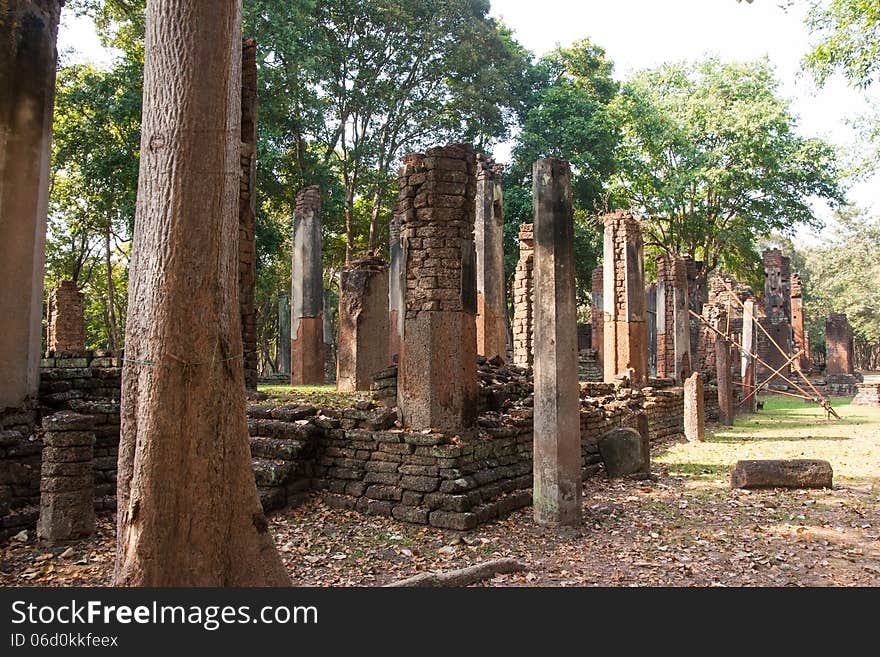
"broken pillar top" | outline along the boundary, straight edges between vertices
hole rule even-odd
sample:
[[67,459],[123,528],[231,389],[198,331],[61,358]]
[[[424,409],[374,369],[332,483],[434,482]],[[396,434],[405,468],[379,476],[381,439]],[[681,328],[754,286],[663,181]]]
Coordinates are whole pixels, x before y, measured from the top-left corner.
[[387,269],[387,263],[382,257],[376,256],[367,256],[350,261],[351,262],[344,266],[343,270],[346,271],[363,270],[370,271],[381,271]]
[[295,210],[297,214],[305,214],[313,212],[321,208],[321,194],[319,185],[312,185],[303,189],[297,194]]
[[641,230],[641,220],[629,210],[617,210],[602,216],[603,224],[607,225],[611,223],[620,223],[626,225],[630,225]]
[[528,248],[533,248],[534,236],[534,227],[532,223],[522,223],[519,228],[519,239],[521,243],[521,249],[524,245]]

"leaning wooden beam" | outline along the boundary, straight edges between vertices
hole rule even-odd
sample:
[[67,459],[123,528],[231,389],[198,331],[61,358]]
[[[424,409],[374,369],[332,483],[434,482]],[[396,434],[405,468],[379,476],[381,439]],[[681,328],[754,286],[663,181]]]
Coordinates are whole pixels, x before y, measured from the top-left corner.
[[740,402],[741,404],[745,402],[760,391],[772,381],[776,376],[780,374],[783,369],[789,365],[803,353],[803,349],[798,351],[775,370],[761,383],[757,386]]
[[486,562],[451,571],[436,573],[424,573],[385,585],[387,587],[454,587],[467,586],[490,578],[500,574],[506,574],[524,571],[527,566],[513,559],[505,558]]

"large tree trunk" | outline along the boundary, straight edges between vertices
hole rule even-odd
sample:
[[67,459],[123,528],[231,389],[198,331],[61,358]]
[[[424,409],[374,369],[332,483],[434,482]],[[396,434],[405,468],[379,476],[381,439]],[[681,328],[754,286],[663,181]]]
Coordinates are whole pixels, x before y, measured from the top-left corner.
[[118,535],[114,584],[139,586],[253,586],[290,584],[269,532],[252,474],[246,423],[240,321],[237,287],[241,20],[240,0],[148,0],[145,54],[144,102],[138,199],[132,257],[122,403],[122,421],[118,479]]

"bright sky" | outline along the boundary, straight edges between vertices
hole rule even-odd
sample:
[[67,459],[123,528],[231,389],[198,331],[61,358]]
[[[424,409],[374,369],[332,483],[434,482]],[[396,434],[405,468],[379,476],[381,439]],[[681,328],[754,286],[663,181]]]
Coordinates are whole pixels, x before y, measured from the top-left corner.
[[[807,73],[802,73],[800,62],[811,41],[803,22],[805,3],[801,0],[787,10],[780,8],[775,0],[756,0],[751,4],[725,0],[492,0],[492,14],[502,18],[522,44],[539,55],[559,45],[567,45],[586,36],[604,48],[615,63],[617,76],[622,79],[633,71],[683,59],[695,59],[711,54],[726,60],[751,60],[767,56],[776,67],[784,95],[792,100],[802,135],[824,137],[847,153],[858,149],[854,133],[845,121],[869,109],[869,98],[864,92],[851,91],[841,79],[834,79],[818,90]],[[109,55],[102,50],[90,22],[66,12],[59,33],[61,55],[71,61],[109,62]],[[849,199],[863,207],[880,212],[880,175],[852,186]],[[816,205],[816,212],[825,219],[831,213],[822,205]],[[876,104],[880,98],[875,90],[871,99]],[[503,161],[505,148],[496,153]],[[811,236],[803,233],[798,236],[812,241]]]

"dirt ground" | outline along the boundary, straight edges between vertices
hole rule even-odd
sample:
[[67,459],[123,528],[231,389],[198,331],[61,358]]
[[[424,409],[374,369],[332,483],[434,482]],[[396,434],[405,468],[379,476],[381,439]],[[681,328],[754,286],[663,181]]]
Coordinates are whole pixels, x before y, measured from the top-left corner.
[[[653,446],[652,481],[608,480],[601,474],[584,483],[584,526],[555,532],[535,525],[529,507],[474,531],[461,533],[417,526],[325,508],[316,496],[298,509],[277,513],[271,517],[272,530],[295,584],[309,586],[376,586],[426,571],[453,569],[500,557],[514,557],[526,565],[525,572],[498,576],[483,584],[502,586],[879,586],[880,576],[880,409],[852,408],[845,399],[834,402],[844,421],[825,420],[820,409],[797,400],[768,398],[764,412],[738,419],[733,429],[715,427],[705,444],[670,441]],[[112,565],[114,532],[111,517],[100,518],[97,536],[66,548],[40,549],[30,531],[26,542],[14,541],[0,549],[0,585],[62,586],[107,584]],[[803,491],[742,491],[729,488],[729,469],[742,458],[820,458],[829,460],[834,468],[834,489]]]

